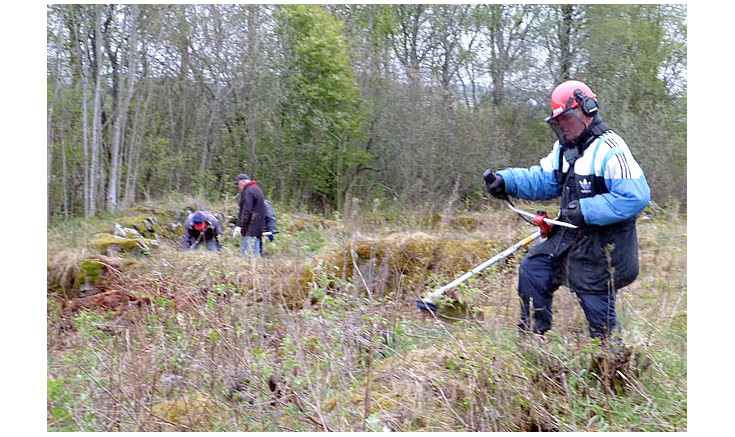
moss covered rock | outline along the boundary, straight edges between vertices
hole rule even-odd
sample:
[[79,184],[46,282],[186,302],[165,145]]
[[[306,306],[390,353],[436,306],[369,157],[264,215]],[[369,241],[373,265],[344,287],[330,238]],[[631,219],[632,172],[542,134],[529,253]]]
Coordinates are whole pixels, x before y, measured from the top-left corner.
[[140,216],[126,217],[119,218],[117,221],[122,227],[135,229],[142,237],[150,239],[159,239],[162,232],[161,231],[158,220],[155,216],[149,215],[138,215]]
[[94,290],[99,285],[105,269],[106,268],[104,263],[95,259],[84,259],[81,264],[79,273],[77,277],[78,288],[81,293],[87,293]]
[[80,251],[69,250],[58,253],[47,260],[47,290],[52,293],[57,293],[68,299],[74,299],[83,294],[90,294],[90,292],[102,291],[105,285],[103,281],[109,271],[109,267],[118,270],[124,270],[137,263],[136,260],[118,257],[110,257],[100,254],[93,254],[86,250]]
[[89,242],[90,245],[103,253],[130,252],[136,250],[149,251],[157,246],[158,242],[156,240],[144,238],[128,238],[120,237],[107,233],[98,233]]
[[[183,210],[173,209],[168,210],[160,208],[148,208],[143,210],[139,210],[142,214],[118,218],[117,223],[126,228],[131,228],[137,231],[145,238],[159,240],[162,238],[169,239],[179,239],[183,234],[183,224],[186,218],[193,210],[188,207]],[[221,213],[214,212],[216,217],[221,221],[224,219]]]

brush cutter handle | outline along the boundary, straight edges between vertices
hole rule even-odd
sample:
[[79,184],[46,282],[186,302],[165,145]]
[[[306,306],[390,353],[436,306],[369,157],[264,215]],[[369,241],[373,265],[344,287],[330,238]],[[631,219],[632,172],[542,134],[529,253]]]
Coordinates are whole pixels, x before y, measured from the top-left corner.
[[[549,225],[556,225],[569,228],[576,229],[579,227],[570,223],[565,222],[547,218],[548,217],[540,217],[539,220],[541,220],[545,223]],[[531,218],[535,220],[537,219],[537,214],[522,210],[515,207],[508,201],[506,201],[509,208],[513,211],[517,213]]]

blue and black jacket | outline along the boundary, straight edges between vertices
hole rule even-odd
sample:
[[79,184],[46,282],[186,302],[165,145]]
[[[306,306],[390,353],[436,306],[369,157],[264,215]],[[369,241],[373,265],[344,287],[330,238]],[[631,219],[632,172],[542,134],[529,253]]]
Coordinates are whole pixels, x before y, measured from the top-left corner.
[[[602,293],[628,285],[636,279],[639,270],[637,233],[635,223],[637,216],[650,201],[650,190],[644,174],[624,140],[597,118],[590,135],[580,144],[565,148],[556,141],[550,154],[541,160],[538,165],[527,168],[511,168],[497,172],[504,179],[506,194],[530,200],[548,200],[561,196],[561,208],[578,199],[586,224],[578,229],[560,228],[544,242],[532,248],[529,253],[547,253],[563,260],[555,283],[565,285],[577,292]],[[612,282],[609,271],[615,271]]]

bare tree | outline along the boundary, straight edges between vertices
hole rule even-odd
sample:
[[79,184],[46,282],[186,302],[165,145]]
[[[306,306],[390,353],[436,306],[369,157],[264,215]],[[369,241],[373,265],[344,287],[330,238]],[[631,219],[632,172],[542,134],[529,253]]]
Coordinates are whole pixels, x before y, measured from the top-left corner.
[[95,68],[95,79],[93,112],[90,177],[90,189],[89,198],[88,215],[92,215],[96,213],[97,205],[97,196],[99,179],[100,155],[102,136],[101,118],[102,106],[102,67],[101,40],[102,36],[101,27],[101,5],[95,5],[94,10],[94,39],[93,44]]
[[575,76],[576,72],[574,67],[579,65],[577,59],[587,33],[587,19],[583,8],[577,5],[569,4],[551,5],[544,8],[546,12],[543,21],[544,25],[540,32],[543,48],[548,54],[546,66],[554,84]]
[[130,206],[135,201],[138,182],[141,168],[140,161],[142,149],[141,142],[150,124],[148,118],[151,99],[154,93],[154,85],[156,79],[149,70],[150,64],[148,51],[153,50],[160,45],[163,35],[164,27],[158,10],[147,6],[146,10],[148,13],[141,22],[141,26],[147,28],[140,30],[157,30],[157,37],[146,40],[142,35],[141,48],[142,52],[140,57],[142,66],[141,76],[139,82],[144,82],[142,96],[137,105],[132,111],[133,115],[132,130],[125,158],[127,169],[125,176],[124,193],[122,203],[123,208]]
[[51,192],[51,180],[52,174],[51,170],[53,161],[53,133],[52,124],[55,105],[59,99],[59,95],[61,88],[60,65],[60,57],[64,39],[63,26],[63,20],[59,19],[57,26],[56,40],[55,65],[55,79],[53,96],[48,108],[47,117],[47,224],[50,220],[51,212],[50,194]]
[[[466,43],[471,48],[476,39],[476,34],[472,34],[469,24],[472,12],[473,5],[437,5],[434,9],[434,13],[431,20],[432,26],[435,30],[435,43],[433,48],[432,71],[437,78],[441,87],[448,94],[458,72],[466,58],[464,47]],[[464,38],[468,40],[465,44]]]
[[515,63],[527,51],[527,37],[537,13],[537,5],[510,5],[496,4],[487,6],[489,14],[487,27],[489,42],[489,67],[493,86],[492,99],[495,105],[501,104],[505,97],[505,78],[510,74]]
[[116,119],[114,124],[107,195],[107,210],[111,212],[117,210],[118,192],[118,188],[120,184],[120,169],[121,165],[120,158],[120,150],[123,139],[128,110],[134,91],[137,69],[137,21],[139,13],[138,6],[134,4],[130,6],[131,8],[130,21],[128,28],[129,40],[127,46],[128,64],[127,73],[125,76],[126,87],[125,91],[118,96],[118,101]]
[[430,16],[428,12],[429,6],[419,4],[415,5],[396,5],[394,10],[396,19],[398,23],[396,28],[391,32],[391,43],[395,54],[405,71],[410,83],[416,84],[420,82],[421,76],[421,67],[433,49],[435,42],[432,29],[429,25]]
[[87,21],[83,14],[83,10],[79,8],[73,18],[72,28],[74,29],[74,34],[72,48],[75,52],[75,58],[77,59],[80,77],[80,81],[82,90],[81,103],[82,131],[83,157],[82,169],[83,171],[83,209],[85,217],[90,215],[90,177],[89,154],[89,133],[88,110],[88,93],[89,77],[87,64],[85,62],[87,50],[82,51],[81,45],[84,40],[85,47],[88,32]]

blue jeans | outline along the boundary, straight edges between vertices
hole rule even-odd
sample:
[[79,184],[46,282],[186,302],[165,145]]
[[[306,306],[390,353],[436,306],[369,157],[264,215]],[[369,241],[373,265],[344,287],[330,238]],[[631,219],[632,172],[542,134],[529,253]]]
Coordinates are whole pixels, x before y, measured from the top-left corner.
[[[523,330],[530,330],[542,334],[552,327],[552,311],[553,293],[558,288],[558,284],[554,284],[553,280],[560,267],[560,259],[543,252],[526,257],[521,263],[519,271],[519,279],[518,292],[521,299],[521,316],[518,326]],[[576,293],[589,325],[590,337],[607,337],[617,325],[615,309],[615,302],[616,292],[611,293]]]
[[[216,241],[214,237],[210,239],[206,240],[206,247],[208,251],[213,252],[217,251],[218,250],[218,246]],[[201,244],[201,240],[197,240],[191,247],[190,250],[197,250]]]
[[241,255],[260,256],[261,252],[261,242],[259,237],[253,236],[242,236],[241,238],[240,253]]

